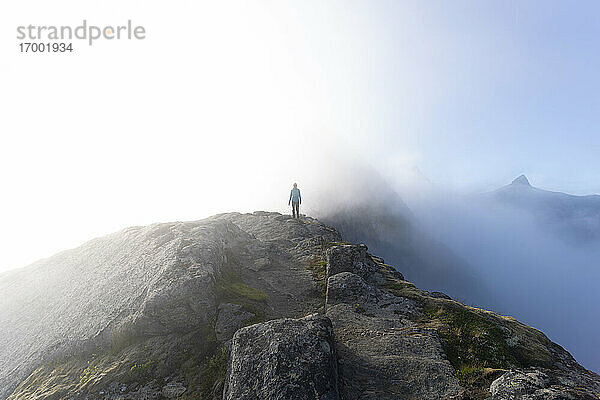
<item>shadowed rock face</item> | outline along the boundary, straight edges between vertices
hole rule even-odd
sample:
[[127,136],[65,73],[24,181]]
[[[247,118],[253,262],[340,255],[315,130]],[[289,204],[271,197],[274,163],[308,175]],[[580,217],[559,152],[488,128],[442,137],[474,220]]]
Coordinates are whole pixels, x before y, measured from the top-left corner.
[[262,399],[285,400],[338,400],[337,375],[337,363],[331,321],[323,316],[314,315],[299,319],[289,319],[275,320],[241,329],[235,335],[232,341],[231,359],[227,384],[223,398],[227,400],[257,400]]
[[217,340],[225,343],[228,342],[239,328],[243,327],[245,322],[256,316],[253,312],[244,311],[243,306],[238,304],[224,303],[219,306],[218,311],[218,316],[215,325],[215,331]]
[[311,218],[296,219],[276,213],[258,212],[251,214],[222,214],[201,221],[172,223],[129,228],[0,277],[0,399],[209,399],[347,399],[577,399],[600,398],[600,377],[580,367],[569,354],[538,331],[509,318],[463,305],[439,293],[423,292],[362,245],[343,244],[337,231]]

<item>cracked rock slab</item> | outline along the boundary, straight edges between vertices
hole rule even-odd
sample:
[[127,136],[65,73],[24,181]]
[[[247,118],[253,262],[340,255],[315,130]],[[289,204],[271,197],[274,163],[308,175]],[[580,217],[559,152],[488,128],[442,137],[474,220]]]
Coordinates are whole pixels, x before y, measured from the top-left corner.
[[419,400],[459,399],[463,391],[459,384],[456,373],[446,358],[439,338],[436,332],[422,327],[410,320],[418,311],[412,300],[391,295],[370,285],[359,276],[348,272],[342,272],[329,278],[326,305],[326,315],[332,320],[336,341],[336,352],[338,356],[340,395],[344,400],[394,400],[398,399]]

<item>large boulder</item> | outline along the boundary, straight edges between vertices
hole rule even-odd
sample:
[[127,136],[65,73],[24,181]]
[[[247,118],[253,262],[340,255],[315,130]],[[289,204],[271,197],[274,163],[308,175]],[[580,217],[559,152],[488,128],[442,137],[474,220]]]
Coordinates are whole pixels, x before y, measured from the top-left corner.
[[301,319],[286,319],[274,320],[241,329],[233,336],[228,377],[224,394],[224,400],[335,400],[339,399],[337,382],[338,378],[333,331],[330,320],[324,316],[312,315]]

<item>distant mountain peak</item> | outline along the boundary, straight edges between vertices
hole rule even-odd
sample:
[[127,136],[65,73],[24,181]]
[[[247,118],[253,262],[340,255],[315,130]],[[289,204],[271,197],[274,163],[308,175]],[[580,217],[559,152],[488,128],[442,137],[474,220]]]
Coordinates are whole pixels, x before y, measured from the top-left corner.
[[523,185],[531,186],[529,181],[527,177],[523,174],[513,180],[512,184],[516,184]]

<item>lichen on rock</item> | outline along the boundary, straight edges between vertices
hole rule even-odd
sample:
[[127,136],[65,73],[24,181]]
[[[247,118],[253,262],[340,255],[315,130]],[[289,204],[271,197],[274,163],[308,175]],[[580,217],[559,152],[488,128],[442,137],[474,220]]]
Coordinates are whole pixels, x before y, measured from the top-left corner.
[[299,319],[287,319],[275,320],[250,326],[237,331],[232,340],[231,360],[223,400],[261,400],[265,399],[280,400],[338,400],[337,375],[337,363],[331,321],[324,316],[312,315]]

